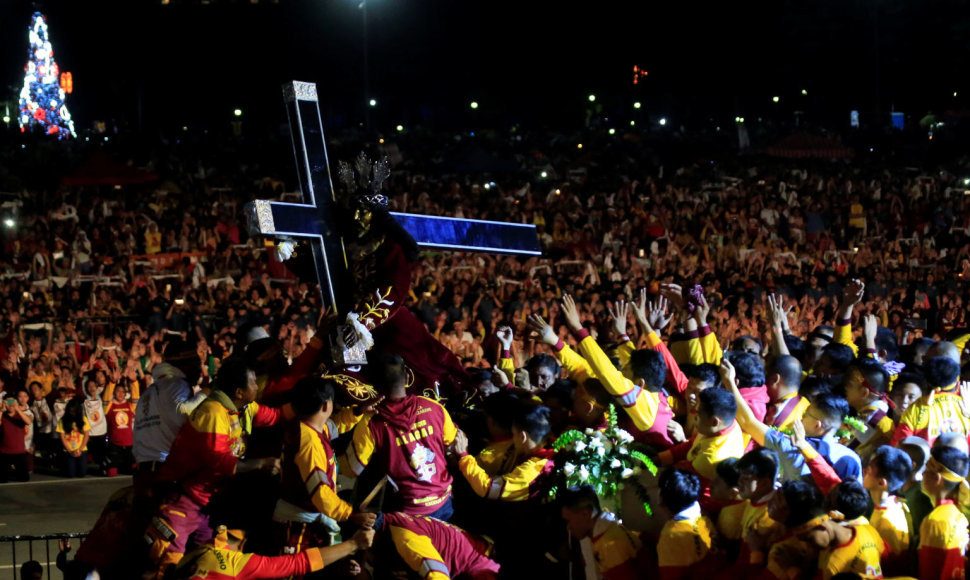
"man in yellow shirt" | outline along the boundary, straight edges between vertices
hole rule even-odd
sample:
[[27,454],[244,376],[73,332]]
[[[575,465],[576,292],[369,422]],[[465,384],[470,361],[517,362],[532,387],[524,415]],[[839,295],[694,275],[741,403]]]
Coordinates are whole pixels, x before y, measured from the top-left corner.
[[[702,515],[700,505],[697,500],[700,489],[700,482],[696,476],[684,470],[672,468],[665,471],[658,480],[662,505],[671,513],[672,519],[665,524],[660,533],[657,549],[660,580],[673,580],[698,577],[700,569],[710,562],[712,553],[712,535],[713,525],[707,517]],[[714,571],[713,565],[710,571]]]
[[572,537],[582,541],[588,539],[591,543],[591,552],[587,555],[594,560],[597,571],[604,580],[635,580],[643,577],[646,569],[645,550],[637,534],[628,530],[615,520],[612,514],[602,512],[595,490],[590,486],[586,485],[561,491],[558,498],[562,505],[562,517],[567,523],[567,529]]
[[740,457],[744,451],[743,433],[735,420],[737,405],[731,393],[723,389],[713,388],[700,391],[698,408],[697,433],[692,439],[677,445],[659,454],[659,459],[664,466],[684,462],[684,466],[702,478],[702,498],[709,496],[709,484],[714,477],[716,464],[729,457]]
[[891,576],[910,575],[911,561],[911,551],[914,535],[913,522],[907,502],[895,495],[910,477],[913,468],[912,461],[904,451],[885,445],[876,449],[864,471],[864,485],[871,497],[874,508],[870,522],[887,544],[891,553],[885,559],[883,566],[886,573]]

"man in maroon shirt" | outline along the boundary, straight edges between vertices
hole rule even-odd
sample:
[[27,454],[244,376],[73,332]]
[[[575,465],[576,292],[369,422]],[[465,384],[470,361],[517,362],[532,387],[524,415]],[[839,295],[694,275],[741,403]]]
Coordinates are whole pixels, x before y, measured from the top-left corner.
[[32,424],[32,418],[26,413],[27,408],[19,403],[16,398],[8,396],[4,401],[0,402],[0,483],[5,483],[11,480],[18,481],[29,481],[29,476],[25,440],[27,425]]

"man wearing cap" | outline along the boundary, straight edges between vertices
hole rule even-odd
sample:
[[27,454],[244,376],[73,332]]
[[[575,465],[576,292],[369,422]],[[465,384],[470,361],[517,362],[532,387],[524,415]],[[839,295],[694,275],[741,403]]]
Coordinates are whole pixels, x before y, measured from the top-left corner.
[[202,403],[208,393],[204,391],[192,393],[202,374],[202,363],[194,346],[180,339],[169,341],[163,353],[163,362],[155,366],[152,372],[152,384],[144,391],[136,408],[133,429],[133,453],[138,466],[135,478],[136,487],[142,496],[146,493],[154,472],[158,470],[167,457],[177,434],[189,415]]
[[294,554],[272,557],[242,552],[246,534],[241,530],[227,530],[225,526],[219,526],[213,541],[186,555],[177,566],[174,577],[180,579],[232,579],[285,578],[307,574],[317,571],[360,550],[368,549],[372,544],[375,532],[371,530],[360,530],[351,539],[336,545],[322,548],[313,548]]

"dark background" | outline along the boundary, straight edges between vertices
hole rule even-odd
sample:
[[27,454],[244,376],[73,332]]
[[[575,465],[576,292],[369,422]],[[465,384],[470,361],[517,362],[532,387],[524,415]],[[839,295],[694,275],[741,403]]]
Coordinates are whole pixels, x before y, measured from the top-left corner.
[[[970,96],[966,72],[970,53],[970,4],[959,0],[841,0],[718,2],[580,2],[449,0],[367,0],[370,94],[380,102],[371,113],[372,125],[386,129],[417,122],[447,126],[529,124],[569,128],[584,123],[588,92],[597,94],[602,116],[648,121],[668,117],[685,126],[728,123],[736,116],[790,118],[802,110],[801,120],[821,125],[847,125],[850,108],[862,111],[864,122],[887,123],[891,107],[918,118],[929,112],[959,111]],[[33,9],[46,13],[56,59],[62,71],[73,72],[75,91],[66,101],[80,131],[99,119],[133,131],[190,125],[216,128],[230,124],[233,108],[241,108],[248,126],[278,127],[285,119],[279,86],[289,78],[318,82],[327,126],[350,126],[364,121],[362,14],[355,0],[214,1],[207,5],[198,0],[147,1],[52,0],[47,2],[0,0],[0,99],[17,99],[27,56],[27,26]],[[638,88],[631,85],[633,64],[645,67],[650,74]],[[631,104],[637,99],[645,104],[635,117]],[[467,108],[471,99],[481,103],[478,112]]]

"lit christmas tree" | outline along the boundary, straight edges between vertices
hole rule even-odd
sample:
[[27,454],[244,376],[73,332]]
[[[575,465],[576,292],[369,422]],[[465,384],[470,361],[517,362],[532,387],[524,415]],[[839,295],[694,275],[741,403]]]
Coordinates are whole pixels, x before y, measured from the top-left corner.
[[74,125],[65,103],[65,91],[59,83],[59,69],[53,57],[53,49],[48,37],[48,30],[45,18],[40,12],[33,13],[29,34],[30,48],[29,59],[25,68],[24,84],[20,94],[20,108],[19,123],[22,131],[33,130],[40,130],[47,134],[55,135],[60,139],[75,137]]

